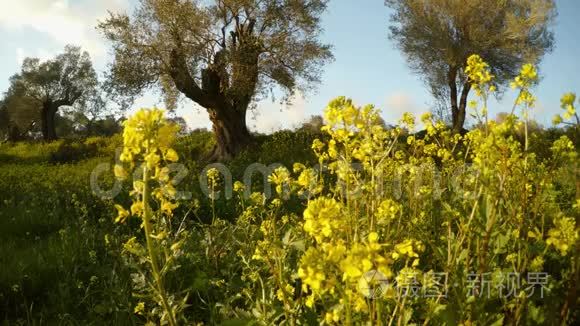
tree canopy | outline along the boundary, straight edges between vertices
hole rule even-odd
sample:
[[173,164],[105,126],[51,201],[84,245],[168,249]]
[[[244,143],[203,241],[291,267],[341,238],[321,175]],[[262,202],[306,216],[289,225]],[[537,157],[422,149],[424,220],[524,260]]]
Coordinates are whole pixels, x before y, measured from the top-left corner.
[[246,112],[250,103],[277,85],[289,95],[298,90],[306,91],[319,81],[322,66],[332,58],[330,45],[322,44],[318,39],[321,31],[320,16],[326,8],[327,0],[225,0],[205,1],[183,0],[142,0],[132,15],[112,13],[109,18],[99,24],[99,28],[112,43],[114,54],[114,63],[110,66],[108,90],[116,95],[132,98],[151,88],[162,89],[169,103],[174,103],[177,95],[182,94],[206,109],[212,121],[218,144],[214,152],[217,158],[231,157],[249,143],[250,136],[246,126]]
[[550,27],[556,13],[554,0],[385,0],[386,5],[394,11],[391,16],[390,37],[405,55],[412,70],[422,76],[436,99],[443,100],[451,112],[454,130],[462,129],[465,118],[465,109],[468,95],[471,88],[470,82],[463,73],[467,58],[472,54],[479,54],[491,67],[497,86],[505,86],[507,82],[516,76],[523,63],[536,63],[553,47],[553,34]]

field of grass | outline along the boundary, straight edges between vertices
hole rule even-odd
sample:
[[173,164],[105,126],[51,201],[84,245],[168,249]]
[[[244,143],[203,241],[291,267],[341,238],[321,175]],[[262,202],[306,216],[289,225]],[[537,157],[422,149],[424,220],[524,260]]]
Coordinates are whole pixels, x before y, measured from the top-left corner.
[[[99,164],[114,163],[115,151],[123,145],[119,134],[111,138],[92,138],[82,141],[59,141],[51,143],[21,143],[0,145],[0,267],[0,324],[54,324],[63,325],[139,324],[132,311],[133,301],[130,274],[119,255],[116,245],[132,233],[129,229],[114,224],[115,211],[112,200],[100,198],[91,191],[91,174]],[[243,173],[243,166],[249,162],[282,163],[290,167],[294,160],[313,160],[308,146],[316,136],[307,132],[280,132],[270,136],[258,137],[260,152],[244,153],[230,165],[234,174]],[[212,146],[211,133],[199,132],[179,139],[176,147],[190,171],[179,187],[194,192],[193,197],[202,200],[197,214],[203,220],[209,220],[207,199],[195,187],[200,171],[201,159]],[[234,219],[233,206],[224,201],[218,208],[219,213],[227,219]],[[110,168],[98,181],[102,188],[110,187],[114,181]]]

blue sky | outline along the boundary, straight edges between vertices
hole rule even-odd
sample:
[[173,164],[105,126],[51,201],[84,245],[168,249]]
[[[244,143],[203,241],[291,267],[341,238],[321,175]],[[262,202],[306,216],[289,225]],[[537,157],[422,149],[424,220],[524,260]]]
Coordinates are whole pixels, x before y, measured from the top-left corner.
[[[371,103],[382,109],[386,122],[395,122],[404,110],[419,114],[427,111],[432,99],[419,77],[411,72],[401,54],[388,39],[388,23],[389,11],[380,0],[331,0],[328,10],[323,19],[324,30],[323,41],[333,44],[335,61],[326,67],[317,92],[295,100],[290,108],[269,100],[259,103],[253,119],[249,122],[252,129],[266,132],[285,127],[294,127],[311,115],[320,114],[329,100],[341,94],[350,97],[360,104]],[[50,57],[60,52],[67,43],[79,44],[91,53],[97,69],[102,71],[108,59],[106,43],[94,29],[97,20],[106,16],[107,10],[117,11],[130,9],[134,0],[102,0],[98,1],[82,0],[0,0],[0,32],[2,44],[0,51],[0,91],[7,90],[9,77],[19,70],[19,62],[26,56]],[[556,43],[554,51],[546,56],[539,67],[543,78],[535,91],[538,101],[533,117],[545,125],[549,125],[552,116],[559,112],[559,100],[562,93],[569,91],[580,92],[580,44],[578,34],[580,27],[580,2],[573,0],[557,0],[558,14],[554,28]],[[178,111],[179,115],[184,116],[191,127],[210,126],[205,112],[186,100]],[[512,92],[507,92],[500,103],[490,103],[491,116],[500,111],[509,111],[516,95]],[[135,107],[161,105],[155,95],[150,94],[136,102]]]

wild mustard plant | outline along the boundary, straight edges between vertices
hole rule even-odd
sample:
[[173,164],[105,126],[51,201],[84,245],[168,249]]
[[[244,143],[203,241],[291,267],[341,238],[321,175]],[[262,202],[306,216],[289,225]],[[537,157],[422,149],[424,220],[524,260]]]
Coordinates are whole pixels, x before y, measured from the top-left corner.
[[558,114],[554,116],[552,121],[554,125],[562,124],[562,123],[567,125],[574,126],[580,131],[580,118],[577,113],[575,104],[576,98],[576,93],[569,92],[564,94],[561,98],[561,109],[566,110],[562,115]]
[[[292,194],[307,201],[301,218],[290,223],[280,215],[285,197],[272,200],[271,209],[260,217],[262,240],[258,241],[253,258],[271,267],[264,269],[254,269],[260,276],[260,287],[269,293],[277,293],[285,314],[273,319],[277,323],[304,322],[309,314],[315,313],[320,324],[365,324],[376,325],[417,323],[428,324],[509,324],[560,322],[569,318],[570,299],[555,299],[574,279],[578,269],[575,259],[578,248],[578,226],[567,204],[561,205],[556,198],[558,181],[563,168],[578,159],[572,142],[564,136],[553,144],[551,157],[541,159],[529,150],[528,135],[522,145],[513,135],[520,121],[514,114],[501,123],[487,120],[487,98],[495,91],[494,77],[480,56],[470,56],[465,71],[483,104],[476,112],[482,124],[464,136],[454,134],[441,122],[426,114],[420,117],[426,131],[423,135],[410,134],[417,123],[411,114],[404,114],[399,126],[387,129],[379,123],[378,111],[371,106],[358,107],[343,96],[330,102],[325,112],[327,141],[315,140],[312,147],[322,168],[316,170],[299,163],[294,166],[295,177],[279,169],[270,178],[281,196],[282,185],[290,183]],[[524,124],[536,98],[530,91],[539,78],[535,67],[525,64],[512,84],[520,90],[514,106],[523,105]],[[558,313],[551,311],[545,300],[559,300],[564,308]],[[290,248],[281,244],[290,232],[300,246]],[[568,267],[561,271],[546,269],[556,261]],[[507,289],[516,275],[518,286]],[[270,300],[271,308],[276,309],[276,300]]]
[[134,309],[136,314],[143,315],[149,320],[156,320],[163,324],[177,325],[184,321],[181,312],[185,306],[185,298],[179,298],[180,293],[171,293],[166,286],[166,274],[179,267],[176,261],[182,253],[180,249],[186,239],[187,231],[174,228],[173,211],[178,205],[175,199],[176,190],[170,180],[170,169],[168,165],[178,161],[178,155],[172,147],[178,127],[174,125],[164,118],[164,111],[157,109],[142,109],[124,123],[124,131],[123,135],[124,145],[120,160],[123,164],[116,165],[114,171],[117,178],[124,180],[129,177],[128,171],[134,171],[133,189],[130,193],[133,200],[130,210],[116,204],[118,215],[116,222],[123,223],[131,216],[140,217],[145,243],[141,243],[137,236],[130,238],[123,246],[124,252],[128,253],[132,262],[139,270],[134,276],[136,295],[144,300],[152,300],[147,302],[140,301]]
[[487,106],[489,95],[496,91],[496,87],[493,83],[494,76],[493,76],[487,63],[478,55],[474,54],[467,59],[467,65],[465,69],[465,74],[468,76],[471,86],[475,92],[476,96],[481,98],[483,102],[483,106],[481,110],[477,110],[477,101],[470,101],[469,105],[475,112],[475,117],[486,126],[488,122],[488,110]]
[[538,74],[535,66],[531,64],[524,64],[521,69],[519,75],[515,77],[514,81],[511,82],[510,86],[514,89],[520,90],[514,104],[514,109],[518,106],[523,106],[522,114],[524,123],[525,139],[524,147],[527,152],[529,145],[528,125],[529,119],[529,112],[535,105],[536,100],[535,96],[531,93],[530,89],[538,83]]

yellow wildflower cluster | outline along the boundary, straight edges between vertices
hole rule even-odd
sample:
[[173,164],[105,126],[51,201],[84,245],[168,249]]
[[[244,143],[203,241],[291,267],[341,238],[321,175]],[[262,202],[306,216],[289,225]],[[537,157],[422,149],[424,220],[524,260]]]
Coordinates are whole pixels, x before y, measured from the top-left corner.
[[472,87],[478,96],[481,96],[485,94],[494,92],[497,88],[491,83],[494,77],[491,73],[488,65],[478,54],[472,54],[467,60],[467,65],[465,69],[465,73],[468,77]]
[[552,121],[556,125],[561,123],[574,117],[576,117],[576,124],[580,126],[580,120],[576,113],[575,100],[576,102],[576,93],[568,92],[563,95],[561,99],[561,108],[566,111],[561,115],[555,115]]
[[298,275],[301,279],[303,283],[303,290],[308,291],[308,288],[312,290],[313,294],[319,295],[324,293],[327,291],[332,291],[333,287],[329,284],[323,284],[328,279],[327,275],[328,271],[324,263],[325,262],[320,251],[313,247],[310,247],[302,257],[301,261],[301,265],[298,269]]
[[[116,222],[123,222],[131,215],[142,217],[144,212],[144,203],[143,192],[146,184],[150,180],[159,182],[159,186],[153,189],[150,194],[157,200],[161,211],[170,217],[174,209],[178,206],[175,201],[176,190],[170,180],[170,170],[167,166],[163,166],[163,162],[170,163],[178,161],[178,155],[172,147],[178,127],[165,119],[163,110],[157,109],[141,109],[133,116],[124,122],[124,131],[123,135],[124,145],[120,158],[121,162],[126,163],[133,167],[142,161],[145,163],[138,167],[143,172],[147,171],[147,178],[133,181],[133,190],[131,194],[135,199],[131,207],[131,213],[120,205],[115,205],[118,212]],[[124,166],[117,163],[114,168],[115,176],[121,180],[127,180],[128,174]]]
[[[302,257],[297,275],[302,279],[304,292],[311,291],[311,295],[307,298],[306,305],[311,307],[317,299],[322,297],[326,294],[332,295],[340,293],[348,297],[349,301],[358,303],[354,305],[355,311],[366,311],[367,307],[364,297],[369,295],[369,286],[361,286],[360,282],[367,273],[375,271],[383,278],[391,278],[393,274],[390,268],[391,260],[384,255],[385,249],[379,242],[379,236],[376,232],[372,232],[367,237],[366,241],[353,244],[350,248],[345,247],[346,242],[341,239],[335,239],[323,244],[318,248],[310,247]],[[335,310],[332,319],[337,319],[339,310]]]
[[124,147],[120,159],[122,162],[133,163],[142,158],[150,169],[157,165],[162,158],[170,162],[174,162],[178,160],[177,154],[171,147],[174,141],[176,133],[179,127],[164,118],[164,111],[159,109],[141,109],[123,123],[124,127],[123,137],[124,143]]
[[548,234],[548,238],[546,241],[547,244],[555,247],[563,256],[568,254],[568,250],[572,249],[576,242],[578,238],[578,231],[576,228],[576,221],[572,218],[565,217],[555,221],[555,227],[549,230]]
[[519,89],[520,91],[518,96],[516,100],[516,105],[523,105],[527,107],[533,107],[535,103],[536,99],[529,90],[532,87],[538,82],[538,74],[536,69],[534,65],[530,64],[524,64],[521,69],[519,75],[515,77],[514,81],[510,83],[512,89]]
[[390,260],[381,255],[383,249],[378,241],[379,235],[375,232],[368,234],[367,243],[358,243],[348,250],[345,257],[341,262],[341,269],[344,273],[342,279],[348,282],[358,282],[363,275],[364,274],[372,270],[377,270],[387,277],[392,277],[392,270],[389,268]]
[[523,65],[518,76],[517,75],[511,85],[512,88],[528,88],[534,85],[538,80],[538,74],[536,69],[534,65],[528,63]]
[[296,179],[295,184],[298,189],[298,195],[302,196],[307,195],[307,197],[318,194],[322,191],[322,185],[318,179],[318,175],[317,171],[312,168],[308,168],[300,163],[295,163],[293,167],[293,173],[300,173]]
[[[399,127],[387,130],[383,125],[375,108],[371,106],[357,107],[348,99],[342,97],[330,102],[325,112],[326,126],[322,127],[332,138],[325,143],[317,139],[312,146],[320,162],[325,162],[330,170],[338,179],[333,197],[322,196],[309,200],[303,215],[303,229],[313,242],[301,259],[297,274],[302,281],[304,292],[311,292],[306,301],[306,306],[313,306],[316,301],[325,302],[330,299],[335,304],[325,312],[324,321],[329,324],[347,321],[352,313],[367,314],[375,304],[366,300],[371,296],[370,288],[377,286],[365,278],[370,272],[379,275],[382,282],[393,277],[391,253],[392,248],[380,241],[381,230],[387,230],[403,212],[402,205],[392,199],[382,198],[379,183],[375,179],[383,176],[387,172],[395,175],[399,166],[403,166],[408,156],[401,151],[392,150],[404,130]],[[316,172],[298,164],[294,170],[301,173],[297,180],[301,189],[317,184],[317,191],[321,193],[320,180],[316,180]],[[404,127],[411,131],[415,124],[415,117],[407,113],[402,118]],[[353,211],[353,207],[368,208],[366,217],[358,218],[360,212]],[[444,128],[438,124],[433,130]]]
[[565,119],[570,119],[575,113],[575,109],[574,102],[576,98],[576,94],[574,93],[568,93],[564,94],[561,100],[561,108],[567,111],[563,114]]
[[406,240],[399,244],[395,245],[395,252],[393,252],[392,257],[395,259],[406,256],[410,258],[415,258],[419,257],[417,252],[422,252],[424,249],[424,245],[419,241],[410,239],[406,239]]
[[275,189],[278,195],[282,195],[284,191],[284,189],[288,188],[291,181],[290,174],[290,172],[284,167],[279,167],[274,170],[274,172],[269,176],[268,177],[268,181],[274,184],[275,185]]
[[219,183],[220,179],[220,173],[218,169],[216,168],[209,168],[206,174],[208,179],[211,182],[209,183],[215,184]]
[[[383,148],[388,134],[381,125],[379,113],[374,107],[370,105],[360,108],[354,106],[351,100],[344,97],[340,97],[330,102],[324,113],[327,124],[321,129],[328,133],[332,138],[328,143],[328,152],[322,155],[323,158],[338,159],[338,150],[345,149],[344,154],[360,161],[366,163],[371,159],[376,159]],[[320,142],[315,142],[314,147],[321,150]]]
[[333,235],[333,233],[342,231],[344,227],[344,223],[343,219],[344,209],[340,203],[331,198],[319,197],[309,202],[308,206],[304,212],[304,230],[315,239],[318,243],[322,243]]
[[393,200],[389,198],[382,201],[379,206],[377,212],[378,221],[376,221],[380,224],[386,224],[390,220],[395,219],[402,210],[402,206]]

